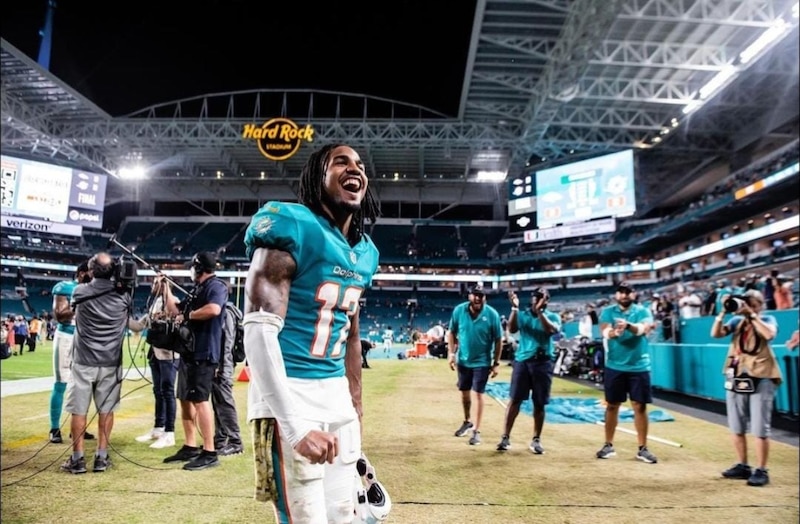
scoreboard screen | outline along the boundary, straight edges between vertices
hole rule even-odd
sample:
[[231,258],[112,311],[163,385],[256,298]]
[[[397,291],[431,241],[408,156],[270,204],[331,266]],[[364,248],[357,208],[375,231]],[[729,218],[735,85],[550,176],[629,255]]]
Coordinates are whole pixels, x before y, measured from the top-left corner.
[[592,220],[605,217],[621,217],[633,215],[636,210],[634,179],[634,159],[632,150],[624,151],[543,170],[535,172],[536,216],[537,227],[546,228],[558,225]]
[[1,183],[3,227],[80,236],[83,227],[102,229],[107,181],[107,175],[93,173],[66,167],[2,155],[0,159],[0,179]]

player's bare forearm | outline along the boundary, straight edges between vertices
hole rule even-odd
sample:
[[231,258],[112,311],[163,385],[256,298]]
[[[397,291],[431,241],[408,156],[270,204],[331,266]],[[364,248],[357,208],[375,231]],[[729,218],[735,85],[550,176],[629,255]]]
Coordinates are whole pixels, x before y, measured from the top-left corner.
[[289,294],[291,287],[292,278],[296,270],[296,263],[289,253],[275,249],[259,248],[254,252],[246,280],[245,290],[246,296],[244,313],[262,311],[272,313],[285,319],[288,304]]
[[359,329],[359,311],[357,309],[351,320],[350,330],[346,344],[345,365],[346,375],[348,379],[350,391],[354,406],[358,414],[360,420],[363,414],[362,401],[362,365],[361,349]]
[[62,295],[56,295],[54,298],[53,309],[55,318],[60,323],[65,323],[71,321],[74,315],[74,313],[66,296]]

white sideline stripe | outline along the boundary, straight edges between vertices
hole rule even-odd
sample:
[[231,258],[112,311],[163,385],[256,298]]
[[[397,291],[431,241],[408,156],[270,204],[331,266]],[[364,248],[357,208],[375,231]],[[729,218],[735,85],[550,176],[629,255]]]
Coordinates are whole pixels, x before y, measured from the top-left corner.
[[26,417],[22,419],[19,420],[23,421],[29,421],[36,420],[44,418],[49,418],[49,413],[45,413],[45,414],[38,415],[30,417]]
[[[53,376],[14,380],[3,380],[0,384],[0,398],[24,394],[52,391],[53,385]],[[145,377],[149,379],[150,373],[148,368],[145,372]],[[129,378],[125,380],[133,381],[142,380],[142,377],[135,380]]]
[[[652,440],[660,443],[676,447],[681,448],[683,447],[681,443],[676,442],[648,434],[648,440]],[[638,435],[635,431],[623,427],[617,426],[616,430],[633,435]],[[492,396],[492,397],[499,405],[505,409],[507,407],[506,404],[499,399]],[[604,422],[600,421],[595,421],[596,425],[604,426]]]
[[[673,441],[648,434],[647,439],[664,444],[680,448],[683,448],[682,444]],[[636,432],[627,428],[617,426],[616,430],[633,435],[637,435]],[[604,422],[600,421],[596,421],[595,424],[599,425],[604,426]]]

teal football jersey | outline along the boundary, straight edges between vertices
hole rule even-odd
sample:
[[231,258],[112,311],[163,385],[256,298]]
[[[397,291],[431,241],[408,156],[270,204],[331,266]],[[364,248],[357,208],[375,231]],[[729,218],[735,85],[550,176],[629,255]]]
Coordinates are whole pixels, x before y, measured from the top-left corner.
[[279,249],[291,254],[297,266],[289,296],[287,313],[279,339],[288,377],[310,379],[330,378],[345,375],[344,358],[352,315],[356,314],[359,299],[370,285],[378,266],[378,250],[366,233],[357,245],[351,247],[343,234],[324,217],[317,215],[303,205],[272,201],[265,204],[253,217],[244,237],[248,259],[258,247]]
[[[54,296],[62,296],[66,297],[67,301],[71,301],[73,293],[79,282],[72,280],[74,281],[62,281],[57,283],[53,288],[51,294]],[[70,334],[74,334],[74,324],[70,322],[71,323],[58,323],[57,328],[59,331]]]

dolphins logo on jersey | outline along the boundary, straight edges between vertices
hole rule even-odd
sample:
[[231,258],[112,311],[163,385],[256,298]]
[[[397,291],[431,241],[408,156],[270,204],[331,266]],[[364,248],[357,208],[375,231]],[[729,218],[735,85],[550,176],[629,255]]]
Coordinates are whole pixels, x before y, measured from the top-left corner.
[[357,262],[357,257],[355,253],[351,251],[350,254],[350,259],[353,264],[356,264]]
[[262,235],[266,234],[271,228],[273,224],[272,218],[264,218],[260,220],[253,226],[257,234]]

